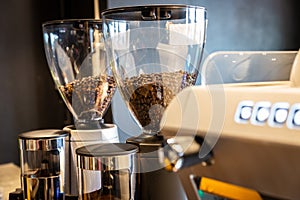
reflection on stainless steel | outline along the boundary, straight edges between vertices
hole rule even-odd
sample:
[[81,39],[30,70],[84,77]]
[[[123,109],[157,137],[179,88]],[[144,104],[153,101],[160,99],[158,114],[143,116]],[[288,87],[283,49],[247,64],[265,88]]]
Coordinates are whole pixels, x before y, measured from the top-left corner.
[[204,143],[203,138],[196,136],[176,136],[170,138],[166,140],[166,144],[161,148],[162,152],[163,153],[159,153],[160,160],[165,168],[166,170],[176,172],[181,169],[185,167],[189,167],[196,164],[200,163],[204,166],[208,166],[214,164],[213,152],[211,152],[205,156],[201,157],[199,152],[202,144]]
[[65,140],[68,135],[67,132],[56,130],[35,130],[37,131],[26,132],[19,135],[19,142],[21,157],[21,174],[22,188],[24,192],[24,198],[28,200],[37,200],[41,199],[50,200],[59,200],[64,199],[65,193]]
[[100,144],[84,146],[76,150],[78,160],[79,180],[79,199],[85,200],[86,199],[127,199],[129,200],[134,199],[136,184],[136,180],[135,180],[137,171],[136,154],[138,149],[135,145],[116,143],[112,143],[108,144]]

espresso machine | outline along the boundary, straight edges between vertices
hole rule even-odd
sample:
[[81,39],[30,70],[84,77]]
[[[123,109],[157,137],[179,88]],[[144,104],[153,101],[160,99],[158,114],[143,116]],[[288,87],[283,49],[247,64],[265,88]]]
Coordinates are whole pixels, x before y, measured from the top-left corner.
[[[166,137],[190,136],[194,135],[202,137],[204,142],[199,151],[199,157],[203,157],[210,151],[213,156],[213,164],[204,166],[200,163],[183,169],[178,172],[189,199],[201,199],[200,191],[231,199],[299,199],[300,195],[299,190],[300,160],[298,155],[300,151],[299,124],[300,109],[299,104],[300,94],[299,85],[300,53],[295,51],[285,52],[235,52],[233,56],[231,52],[215,53],[208,58],[203,67],[202,72],[206,77],[203,85],[190,87],[178,94],[165,111],[162,133]],[[217,71],[222,68],[230,61],[232,69],[239,67],[246,69],[238,72],[245,74],[242,83],[236,83],[234,70],[230,70],[218,77]],[[250,56],[262,58],[260,62],[256,62],[254,67],[248,68],[251,64],[247,61],[253,61]],[[252,77],[252,82],[249,77],[256,74],[252,70],[259,67],[267,76],[260,74]],[[212,83],[212,74],[216,77],[215,84]],[[227,84],[221,84],[222,75]],[[191,115],[195,120],[190,121]],[[240,191],[240,187],[247,190]],[[263,64],[270,63],[267,67]],[[231,185],[240,186],[237,188]]]

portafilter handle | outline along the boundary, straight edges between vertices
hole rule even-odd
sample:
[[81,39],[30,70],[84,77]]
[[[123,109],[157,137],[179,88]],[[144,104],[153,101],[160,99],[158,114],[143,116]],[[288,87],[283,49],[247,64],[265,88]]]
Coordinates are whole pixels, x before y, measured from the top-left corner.
[[200,152],[201,146],[205,146],[204,142],[205,142],[203,138],[199,136],[192,137],[188,136],[177,136],[173,138],[166,139],[161,149],[161,153],[159,154],[160,160],[164,163],[162,163],[167,171],[171,171],[176,172],[180,169],[191,166],[201,163],[204,166],[208,166],[214,164],[214,159],[213,152],[211,151],[205,155],[201,155]]

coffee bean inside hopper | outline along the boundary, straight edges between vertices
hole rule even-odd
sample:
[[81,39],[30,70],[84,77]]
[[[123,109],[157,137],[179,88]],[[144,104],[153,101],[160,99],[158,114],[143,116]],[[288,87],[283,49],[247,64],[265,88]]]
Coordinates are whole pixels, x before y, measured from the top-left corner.
[[132,111],[144,129],[155,131],[159,131],[160,122],[164,111],[176,94],[184,88],[188,86],[194,85],[196,80],[196,74],[192,74],[182,71],[175,72],[167,72],[159,73],[143,74],[129,78],[125,79],[125,81],[122,90],[123,90],[123,94]]

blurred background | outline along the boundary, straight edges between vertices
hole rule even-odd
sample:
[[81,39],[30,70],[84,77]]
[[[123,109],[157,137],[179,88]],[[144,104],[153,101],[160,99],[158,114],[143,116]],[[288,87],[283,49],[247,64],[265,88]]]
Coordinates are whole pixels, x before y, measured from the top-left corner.
[[[0,164],[11,162],[19,165],[19,153],[17,139],[18,134],[30,130],[50,128],[60,129],[72,123],[72,117],[59,96],[51,77],[45,57],[42,36],[42,23],[49,20],[80,18],[93,18],[98,5],[100,10],[115,7],[148,4],[185,4],[206,6],[208,13],[208,28],[204,59],[209,54],[216,51],[262,50],[298,50],[300,46],[300,28],[298,24],[300,17],[300,1],[296,0],[177,0],[146,0],[142,2],[137,0],[47,0],[12,0],[0,2],[0,24],[1,28],[0,35],[0,115]],[[113,117],[110,111],[106,115],[106,122],[113,122]]]

